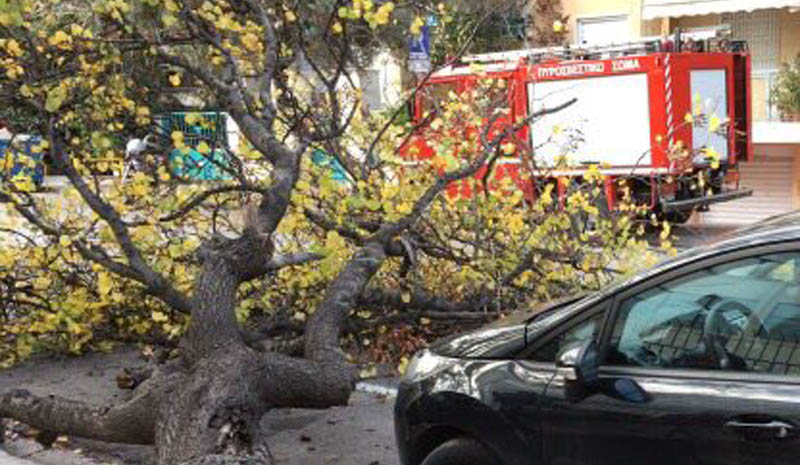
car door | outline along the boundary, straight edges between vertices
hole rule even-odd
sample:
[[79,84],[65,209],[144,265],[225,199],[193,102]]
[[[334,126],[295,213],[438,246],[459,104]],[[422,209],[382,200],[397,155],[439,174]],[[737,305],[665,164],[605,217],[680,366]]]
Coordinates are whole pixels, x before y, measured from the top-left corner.
[[529,445],[528,454],[538,465],[543,446],[541,424],[538,420],[542,397],[548,385],[556,374],[555,360],[559,351],[567,346],[596,338],[601,328],[608,301],[601,300],[584,303],[579,310],[550,326],[548,322],[541,322],[548,327],[536,336],[538,349],[534,352],[524,350],[513,363],[513,369],[502,377],[501,382],[492,386],[493,396],[501,413],[513,422],[518,430],[524,433]]
[[657,276],[616,295],[600,338],[602,359],[601,376],[604,380],[625,379],[635,381],[647,394],[641,403],[597,393],[577,402],[566,399],[563,378],[556,375],[545,391],[540,412],[544,464],[703,464],[796,464],[800,455],[800,402],[800,266],[800,254],[794,245],[780,245],[719,256]]

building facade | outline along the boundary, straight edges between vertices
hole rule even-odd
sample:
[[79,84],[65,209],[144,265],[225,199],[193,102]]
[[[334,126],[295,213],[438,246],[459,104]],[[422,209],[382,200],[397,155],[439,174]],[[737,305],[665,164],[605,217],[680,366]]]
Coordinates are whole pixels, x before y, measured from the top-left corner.
[[770,92],[781,64],[790,61],[800,53],[800,0],[562,0],[564,12],[570,16],[569,28],[571,43],[592,45],[625,42],[643,37],[673,34],[676,29],[697,31],[702,30],[729,29],[732,39],[747,40],[752,55],[752,96],[754,159],[741,165],[741,185],[755,189],[752,197],[711,206],[711,211],[695,214],[692,223],[736,226],[749,223],[766,217],[800,208],[800,123],[781,121],[778,112],[769,104]]

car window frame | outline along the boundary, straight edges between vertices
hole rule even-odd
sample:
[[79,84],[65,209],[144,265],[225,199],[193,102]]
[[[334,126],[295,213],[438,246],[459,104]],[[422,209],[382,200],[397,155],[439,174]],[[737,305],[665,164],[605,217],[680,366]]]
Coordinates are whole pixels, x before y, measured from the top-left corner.
[[560,321],[548,329],[528,345],[516,355],[515,359],[527,361],[532,363],[549,364],[555,365],[555,361],[538,361],[531,358],[534,353],[562,334],[585,322],[600,313],[604,314],[601,319],[600,326],[597,332],[597,342],[602,341],[606,325],[608,321],[612,302],[612,298],[607,297],[599,301],[587,302],[587,307],[576,310],[574,314],[562,321]]
[[620,365],[609,365],[605,363],[608,358],[614,327],[620,315],[621,304],[630,297],[639,294],[707,268],[765,255],[781,253],[800,253],[800,240],[795,239],[763,245],[750,246],[709,256],[705,256],[693,262],[665,270],[661,273],[646,278],[618,291],[611,297],[610,307],[603,326],[603,331],[599,338],[600,362],[600,374],[615,375],[643,376],[660,378],[665,377],[692,379],[705,379],[739,381],[751,381],[800,385],[800,376],[762,373],[713,370],[694,368],[639,367]]

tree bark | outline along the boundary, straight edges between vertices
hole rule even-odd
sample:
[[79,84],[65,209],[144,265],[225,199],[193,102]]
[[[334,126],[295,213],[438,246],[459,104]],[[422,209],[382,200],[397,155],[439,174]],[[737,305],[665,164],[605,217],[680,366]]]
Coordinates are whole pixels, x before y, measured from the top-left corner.
[[157,464],[163,465],[180,463],[195,460],[207,455],[247,456],[254,454],[253,446],[262,436],[259,425],[260,418],[271,408],[292,406],[297,407],[320,408],[346,404],[353,386],[351,374],[337,366],[332,366],[270,353],[255,352],[239,342],[230,347],[225,347],[205,357],[194,366],[185,383],[167,394],[159,409],[155,436],[157,449]]
[[238,286],[236,273],[226,259],[211,252],[211,256],[205,259],[202,269],[194,287],[195,292],[191,322],[181,342],[182,355],[185,362],[190,366],[212,353],[222,348],[227,347],[239,342],[241,337],[238,330],[239,326],[235,316],[236,294]]
[[318,307],[307,324],[305,336],[305,356],[310,359],[319,361],[335,363],[344,363],[344,355],[339,346],[339,338],[342,326],[349,313],[355,306],[356,302],[368,283],[386,259],[386,254],[383,244],[377,240],[372,240],[357,250],[351,260],[328,287],[326,295],[323,301]]

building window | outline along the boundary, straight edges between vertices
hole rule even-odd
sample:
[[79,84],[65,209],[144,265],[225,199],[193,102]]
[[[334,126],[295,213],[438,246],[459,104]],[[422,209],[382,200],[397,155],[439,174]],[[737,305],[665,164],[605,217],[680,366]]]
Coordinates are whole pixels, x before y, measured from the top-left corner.
[[778,9],[764,9],[749,12],[726,13],[721,16],[722,23],[730,26],[731,37],[736,40],[746,40],[751,54],[751,68],[753,83],[753,110],[755,118],[771,120],[778,116],[778,112],[769,104],[770,92],[779,69],[779,44]]
[[381,72],[378,70],[365,70],[362,75],[362,89],[364,102],[370,111],[379,110],[383,108],[383,104],[381,80]]
[[722,16],[722,22],[731,26],[731,34],[734,39],[747,41],[751,54],[753,75],[774,73],[779,67],[779,56],[778,52],[779,34],[777,16],[778,9],[765,9],[748,12],[727,13]]
[[630,37],[628,19],[627,15],[610,16],[581,18],[577,19],[577,34],[578,44],[583,45],[597,45],[620,44],[630,42]]

